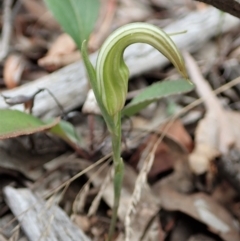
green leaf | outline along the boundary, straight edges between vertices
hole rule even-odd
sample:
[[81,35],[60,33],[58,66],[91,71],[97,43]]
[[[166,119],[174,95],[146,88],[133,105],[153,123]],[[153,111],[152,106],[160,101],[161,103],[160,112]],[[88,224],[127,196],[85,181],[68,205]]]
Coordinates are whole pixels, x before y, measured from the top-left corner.
[[5,139],[18,136],[32,134],[38,132],[45,131],[50,129],[58,123],[60,119],[56,119],[47,124],[42,121],[39,119],[29,114],[27,114],[23,112],[15,110],[0,110],[0,139]]
[[122,111],[122,115],[132,116],[133,115],[146,107],[153,102],[165,97],[172,95],[189,92],[189,91],[193,90],[194,87],[195,86],[188,82],[184,79],[179,79],[181,80],[173,81],[169,81],[159,82],[150,86],[146,88],[127,105]]
[[73,38],[77,45],[80,51],[81,45],[84,40],[88,40],[89,36],[93,29],[98,16],[99,8],[100,5],[99,0],[45,0],[48,7],[50,9],[57,20],[61,25],[66,33],[67,33]]
[[61,120],[57,125],[52,128],[51,127],[50,133],[51,133],[59,137],[65,141],[71,146],[74,148],[79,147],[80,145],[80,138],[77,134],[73,125],[70,123],[66,121]]

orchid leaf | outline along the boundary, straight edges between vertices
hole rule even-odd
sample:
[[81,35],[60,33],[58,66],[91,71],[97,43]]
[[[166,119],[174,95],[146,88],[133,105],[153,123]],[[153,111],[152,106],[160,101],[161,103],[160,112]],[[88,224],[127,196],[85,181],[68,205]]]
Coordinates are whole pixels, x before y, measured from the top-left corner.
[[55,119],[48,123],[46,123],[39,119],[38,118],[26,113],[17,110],[13,110],[5,109],[4,110],[0,110],[0,139],[4,139],[21,136],[22,135],[27,135],[39,132],[45,131],[50,129],[57,124],[60,120],[59,118]]
[[195,87],[184,79],[179,79],[181,80],[173,81],[165,81],[156,83],[146,88],[127,105],[122,111],[122,115],[131,116],[135,114],[146,107],[153,102],[165,97],[172,95],[185,93],[191,91]]
[[62,120],[57,124],[57,125],[52,128],[51,127],[50,133],[51,133],[57,136],[62,139],[66,142],[71,146],[73,147],[77,147],[80,146],[80,138],[78,134],[76,132],[74,126],[70,123],[66,121]]
[[100,4],[99,0],[45,0],[47,6],[52,12],[54,16],[61,25],[66,33],[70,35],[76,43],[80,51],[81,45],[84,40],[88,40],[89,36],[93,29],[98,16]]

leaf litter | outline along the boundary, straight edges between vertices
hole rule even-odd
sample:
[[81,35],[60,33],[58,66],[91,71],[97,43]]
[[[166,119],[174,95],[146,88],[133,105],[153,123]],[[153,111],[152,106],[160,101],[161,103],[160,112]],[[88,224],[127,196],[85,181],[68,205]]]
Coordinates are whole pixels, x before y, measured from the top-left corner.
[[[229,179],[230,168],[226,168],[226,163],[234,168],[235,177],[240,173],[237,167],[239,160],[239,100],[239,82],[236,67],[239,62],[238,45],[236,40],[232,46],[227,46],[225,52],[218,56],[215,50],[205,63],[203,57],[200,61],[202,72],[194,65],[194,60],[186,59],[190,77],[197,93],[181,94],[180,98],[174,97],[167,97],[156,102],[154,111],[150,110],[147,115],[140,113],[125,121],[123,129],[124,138],[122,148],[126,167],[116,233],[116,240],[175,240],[195,240],[239,240],[239,200],[238,179]],[[47,233],[51,236],[54,232],[54,223],[63,211],[69,227],[75,222],[78,230],[82,230],[89,240],[105,240],[110,220],[113,196],[112,187],[111,154],[107,155],[105,163],[99,166],[97,160],[102,161],[101,157],[111,152],[110,142],[100,116],[94,115],[95,107],[83,115],[81,105],[76,109],[80,114],[72,114],[72,124],[63,122],[57,126],[59,135],[67,142],[68,147],[50,134],[44,134],[50,128],[49,124],[40,123],[35,131],[44,130],[43,134],[37,134],[1,141],[0,156],[0,178],[1,182],[0,203],[0,219],[6,221],[0,224],[0,237],[4,240],[16,240],[31,239],[25,225],[21,225],[22,232],[18,235],[19,226],[14,230],[3,232],[4,228],[9,222],[7,215],[11,211],[18,220],[20,208],[13,207],[8,197],[8,192],[14,192],[22,200],[29,202],[34,198],[41,207],[40,213],[31,213],[31,218],[46,219],[49,227],[44,226],[42,239],[45,240]],[[14,52],[8,53],[1,66],[1,74],[4,79],[2,90],[24,84],[30,80],[30,75],[45,75],[80,59],[80,55],[75,51],[76,47],[66,34],[62,33],[58,24],[50,14],[42,1],[23,0],[21,7],[15,12],[14,21],[16,28],[12,30],[13,38],[8,44]],[[109,1],[101,3],[101,13],[95,29],[90,39],[90,50],[97,50],[108,34],[122,24],[134,21],[145,21],[155,23],[161,27],[178,20],[182,15],[208,8],[207,5],[178,1],[175,5],[165,1]],[[141,77],[148,86],[160,80],[159,76],[180,78],[168,66],[163,73],[158,70],[134,78],[131,83],[141,83]],[[215,47],[218,41],[225,43],[238,37],[234,30],[211,41]],[[34,100],[34,94],[26,93],[21,98],[21,103]],[[177,108],[173,113],[174,117],[169,116],[170,102]],[[184,122],[193,112],[198,113],[198,118]],[[55,210],[51,218],[48,214],[48,208]],[[190,97],[194,102],[185,107]],[[216,85],[221,96],[216,97]],[[13,101],[16,95],[5,101]],[[27,209],[36,210],[30,204]],[[205,78],[209,81],[213,88],[206,83]],[[30,134],[21,130],[20,134]],[[179,109],[184,117],[180,118]],[[0,113],[0,122],[4,118]],[[5,189],[5,201],[2,193]],[[93,115],[93,119],[85,117]],[[39,196],[46,200],[40,201]]]

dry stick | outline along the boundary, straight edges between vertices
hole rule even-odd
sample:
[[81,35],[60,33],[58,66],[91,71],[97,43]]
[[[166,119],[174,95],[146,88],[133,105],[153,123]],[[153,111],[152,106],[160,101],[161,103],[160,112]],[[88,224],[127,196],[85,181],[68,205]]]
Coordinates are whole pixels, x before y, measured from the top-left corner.
[[9,46],[11,37],[12,29],[12,11],[11,7],[13,3],[13,0],[4,0],[3,7],[3,12],[4,10],[3,17],[3,21],[2,34],[2,38],[0,46],[0,62],[4,61],[3,60],[7,55],[9,50]]
[[54,194],[63,188],[67,185],[71,184],[71,182],[72,182],[84,174],[91,170],[105,161],[113,154],[111,153],[102,158],[98,161],[85,169],[74,176],[62,184],[58,187],[51,191],[42,198],[46,198],[45,199],[47,198]]
[[147,175],[151,168],[154,160],[154,152],[152,151],[149,152],[146,157],[145,156],[145,151],[149,151],[149,149],[153,149],[154,144],[155,140],[152,140],[147,146],[143,152],[142,155],[145,159],[143,165],[139,174],[137,177],[133,193],[131,197],[130,204],[126,214],[124,226],[125,226],[125,241],[130,241],[131,239],[132,230],[131,225],[132,221],[131,219],[131,215],[134,215],[135,211],[135,208],[140,200],[141,196],[142,188],[146,185]]
[[[46,223],[45,230],[40,236],[38,240],[39,241],[43,240],[42,239],[42,238],[47,237],[48,234],[52,225],[53,225],[54,217],[52,214],[50,220],[47,224]],[[44,209],[46,208],[46,210],[43,210],[41,211],[43,212],[47,211],[47,209],[51,208],[51,207],[53,204],[59,204],[60,199],[55,203],[54,202],[54,196],[51,197],[53,198],[51,198],[47,201],[45,206]],[[60,195],[62,197],[63,197],[67,190],[70,184],[69,182],[63,189]]]
[[88,180],[83,186],[76,197],[73,204],[73,213],[77,213],[79,209],[77,206],[76,202],[79,200],[78,197],[79,196],[80,196],[82,191],[84,190],[86,186],[90,184],[95,177],[95,176],[100,174],[107,166],[109,164],[111,159],[110,159],[107,161],[101,166],[100,167],[96,172],[92,175],[91,176]]
[[[54,220],[54,216],[51,216],[51,218],[46,227],[44,228],[46,228],[44,232],[40,236],[38,241],[39,241],[43,240],[41,239],[47,236],[50,230],[52,224]],[[89,183],[95,176],[96,175],[97,175],[102,172],[104,168],[108,165],[110,160],[109,160],[103,164],[91,177],[88,181],[87,183]],[[53,195],[46,204],[46,205],[49,204],[47,208],[48,209],[54,204],[58,204],[59,204],[60,198],[56,203],[54,202],[54,198],[53,198],[54,196]],[[63,189],[60,195],[63,197],[67,190],[70,185],[71,182],[67,183]],[[86,186],[86,185],[87,184],[83,185]],[[83,189],[82,187],[81,191]]]
[[[215,95],[217,95],[229,89],[238,84],[240,84],[240,77],[237,77],[237,78],[229,82],[214,90],[213,91],[212,93]],[[184,114],[195,107],[204,102],[204,99],[202,98],[200,98],[196,100],[182,109],[172,117],[176,118]],[[171,116],[170,119],[172,118]]]
[[102,8],[104,9],[101,9],[100,18],[98,21],[96,26],[95,27],[96,30],[92,33],[88,44],[90,49],[94,50],[95,51],[100,48],[101,45],[106,38],[109,33],[111,29],[111,25],[113,21],[113,19],[115,15],[117,5],[117,1],[115,0],[108,0],[103,3],[107,6]]
[[87,216],[89,217],[94,215],[96,212],[99,206],[100,202],[101,199],[105,190],[107,185],[110,183],[111,179],[111,174],[113,174],[113,168],[110,168],[108,171],[108,172],[106,176],[101,185],[100,189],[98,193],[92,202],[90,208],[89,208]]
[[83,213],[86,202],[87,197],[89,193],[91,181],[90,183],[89,180],[88,180],[79,191],[72,205],[72,215],[79,214],[79,213]]

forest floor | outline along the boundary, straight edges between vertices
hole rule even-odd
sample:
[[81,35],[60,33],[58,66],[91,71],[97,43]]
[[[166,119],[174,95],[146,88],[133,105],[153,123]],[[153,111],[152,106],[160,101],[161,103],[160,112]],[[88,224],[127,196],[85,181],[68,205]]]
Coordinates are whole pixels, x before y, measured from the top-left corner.
[[[117,224],[114,240],[125,240],[125,233],[130,234],[130,241],[240,241],[240,38],[240,20],[205,4],[188,0],[140,0],[108,0],[101,2],[100,12],[94,31],[91,35],[89,43],[90,58],[94,61],[97,51],[110,33],[122,25],[133,22],[147,22],[162,28],[169,33],[187,31],[172,37],[174,41],[182,51],[193,87],[192,91],[159,99],[131,117],[123,119],[122,155],[125,165],[125,172]],[[70,122],[73,133],[67,142],[46,131],[0,140],[0,241],[91,240],[101,241],[106,239],[112,214],[113,200],[113,173],[111,153],[111,140],[103,119],[87,96],[89,87],[80,54],[71,38],[62,31],[59,25],[49,12],[42,0],[24,0],[12,1],[6,0],[0,2],[0,27],[2,31],[0,42],[0,109],[16,109],[22,111],[34,103],[31,109],[33,115],[43,120],[60,117],[64,120]],[[131,46],[126,54],[131,77],[129,84],[127,103],[147,87],[163,80],[180,80],[180,76],[170,63],[152,50],[139,45],[135,47]],[[153,148],[157,142],[157,148]]]

